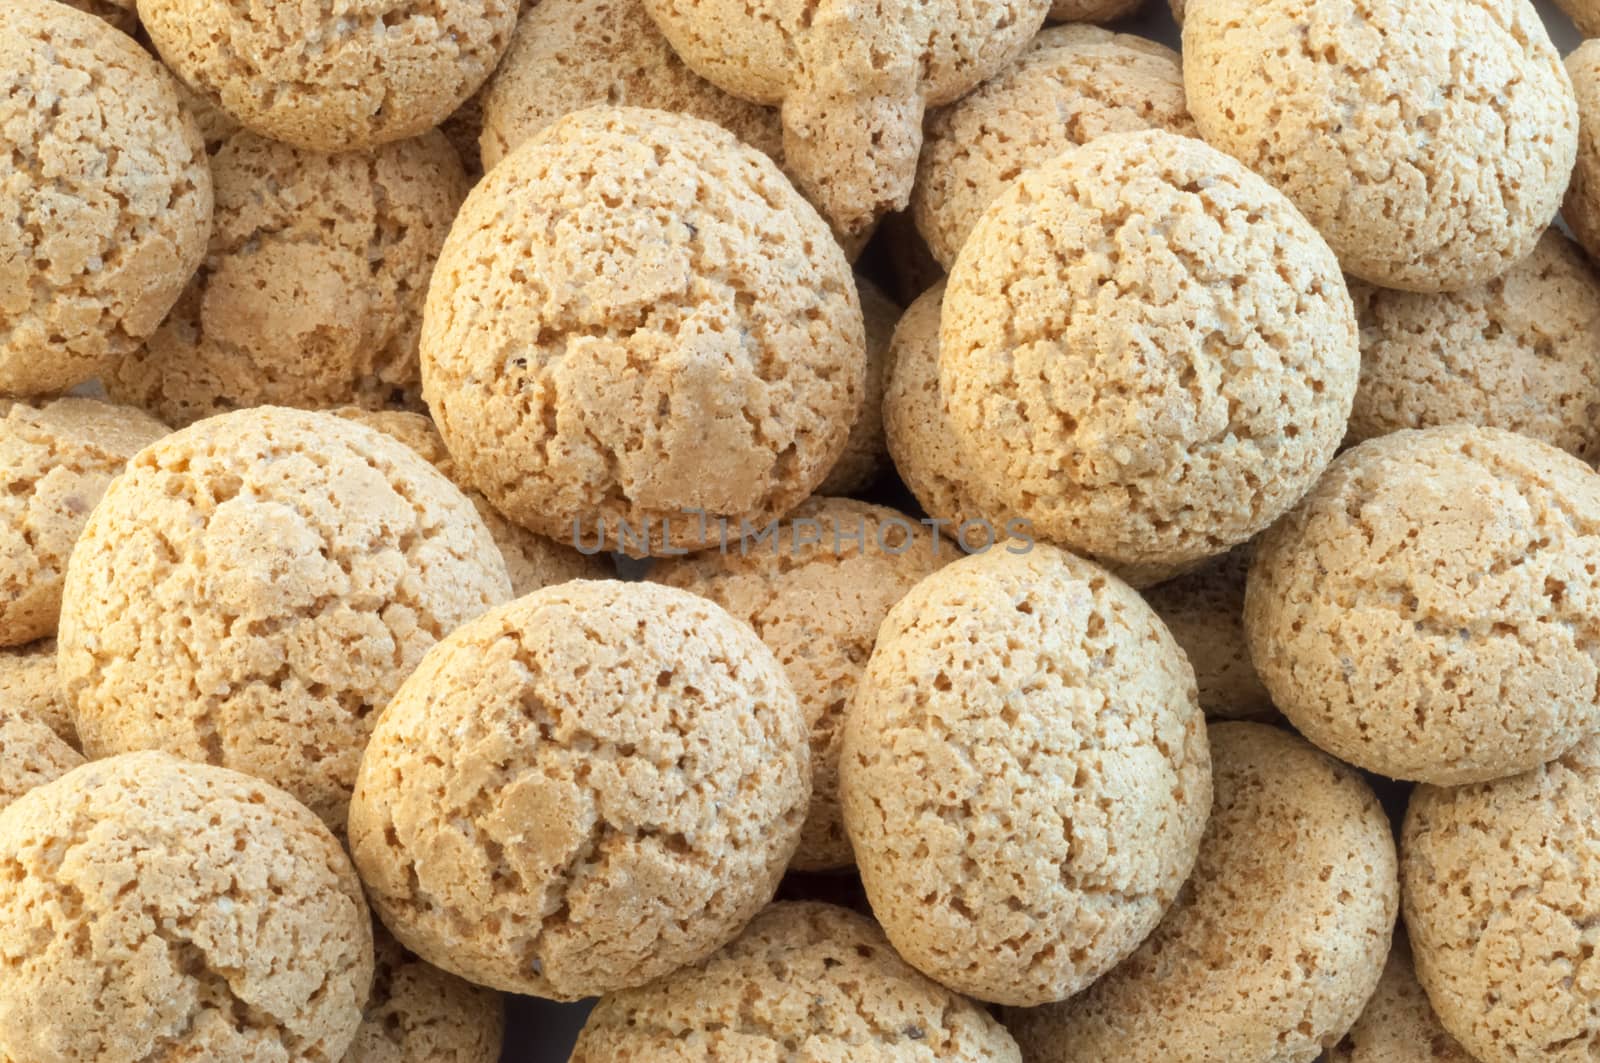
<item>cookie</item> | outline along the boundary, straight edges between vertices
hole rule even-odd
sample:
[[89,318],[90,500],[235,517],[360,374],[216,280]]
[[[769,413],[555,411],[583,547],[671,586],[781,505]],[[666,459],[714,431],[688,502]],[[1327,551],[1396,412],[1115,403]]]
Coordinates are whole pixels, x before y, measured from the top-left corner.
[[1184,135],[1196,135],[1185,105],[1180,58],[1174,50],[1143,38],[1084,25],[1045,29],[1014,64],[954,104],[930,114],[911,203],[917,224],[937,260],[948,269],[982,213],[1019,174],[1106,133],[1161,129]]
[[799,189],[844,238],[867,233],[883,214],[907,207],[915,178],[925,109],[950,103],[997,73],[1024,49],[1041,24],[1051,0],[973,0],[958,4],[929,4],[898,0],[818,4],[803,0],[641,0],[676,51],[693,71],[730,93],[756,103],[782,107],[784,160]]
[[1147,589],[1143,595],[1185,653],[1195,672],[1200,706],[1209,718],[1267,720],[1278,715],[1251,659],[1244,626],[1246,580],[1252,552],[1248,544],[1222,555],[1192,572]]
[[71,747],[78,748],[79,742],[57,673],[55,639],[48,639],[22,647],[0,650],[0,700],[9,701],[45,725]]
[[450,976],[408,954],[380,925],[374,928],[375,962],[373,985],[358,1031],[340,1063],[499,1063],[505,1032],[504,1006],[500,995]]
[[1261,539],[1249,578],[1244,619],[1252,657],[1275,704],[1306,737],[1344,761],[1392,778],[1455,786],[1515,774],[1552,759],[1600,726],[1600,610],[1600,477],[1580,461],[1545,444],[1498,429],[1451,426],[1382,436],[1343,453],[1304,501]]
[[436,133],[384,146],[369,153],[319,154],[243,133],[230,137],[212,158],[217,207],[208,255],[173,311],[147,343],[104,378],[113,399],[138,405],[179,426],[228,410],[264,405],[324,408],[350,403],[371,407],[415,401],[419,387],[417,353],[423,299],[436,258],[467,189],[466,177],[454,152],[442,135]]
[[29,792],[0,813],[0,942],[0,1058],[106,1063],[178,1058],[313,1063],[339,1059],[357,1029],[373,971],[370,920],[355,873],[335,838],[312,813],[269,784],[229,771],[146,751],[91,763]]
[[847,499],[815,496],[799,507],[779,526],[775,547],[744,543],[656,563],[650,579],[708,598],[751,626],[782,663],[810,727],[813,799],[791,867],[802,871],[847,867],[853,860],[841,817],[838,793],[840,729],[886,613],[918,582],[961,554],[955,543],[893,510]]
[[1003,1004],[1030,1005],[1063,999],[1091,984],[1131,952],[1161,919],[1193,865],[1211,801],[1210,760],[1192,670],[1160,621],[1130,588],[1095,565],[1042,543],[1024,554],[1002,546],[951,564],[923,581],[889,611],[845,721],[839,771],[844,820],[871,907],[900,955],[925,974],[962,993]]
[[162,58],[175,73],[254,133],[304,149],[327,152],[361,151],[421,134],[439,125],[485,82],[508,45],[518,14],[518,0],[437,0],[428,4],[306,5],[294,0],[138,0],[140,18]]
[[1485,1063],[1564,1062],[1592,1059],[1600,1040],[1592,957],[1600,940],[1600,845],[1592,828],[1600,808],[1600,742],[1591,736],[1549,763],[1520,775],[1456,789],[1417,787],[1407,811],[1401,842],[1405,920],[1420,982],[1443,1025],[1472,1059]]
[[1410,949],[1403,931],[1397,934],[1377,989],[1354,1027],[1326,1056],[1327,1063],[1477,1063],[1441,1025],[1415,976]]
[[129,37],[89,14],[50,0],[10,0],[0,7],[0,123],[13,154],[0,180],[0,394],[42,394],[62,391],[98,376],[139,345],[160,324],[204,254],[212,209],[212,185],[200,133],[181,108],[172,77]]
[[1127,17],[1135,13],[1142,5],[1143,0],[1052,0],[1048,18],[1054,22],[1107,22]]
[[815,493],[826,495],[846,495],[866,488],[875,481],[887,465],[887,454],[884,436],[883,409],[885,366],[887,351],[894,329],[901,315],[900,307],[872,282],[857,274],[856,281],[864,320],[866,371],[862,403],[847,437],[844,450]]
[[135,0],[60,0],[67,5],[97,16],[127,34],[133,35],[138,30],[138,21]]
[[553,538],[644,554],[702,547],[716,540],[717,520],[763,526],[806,498],[837,461],[865,391],[863,318],[849,266],[824,224],[767,158],[715,125],[692,117],[628,108],[594,108],[561,118],[491,171],[469,196],[445,246],[429,289],[422,340],[424,396],[465,479],[511,520]]
[[957,444],[1006,510],[1029,521],[1037,537],[1097,558],[1139,586],[1173,576],[1254,536],[1290,507],[1315,482],[1341,441],[1357,381],[1359,360],[1355,314],[1338,263],[1325,243],[1281,194],[1233,160],[1195,140],[1153,131],[1102,136],[1018,178],[981,218],[949,278],[940,333],[940,384]]
[[501,556],[469,501],[428,463],[395,439],[331,415],[264,407],[204,420],[140,452],[96,507],[73,554],[64,593],[57,666],[84,751],[92,758],[149,747],[246,772],[282,786],[339,829],[368,734],[391,694],[431,646],[456,626],[509,598],[511,590]]
[[1570,83],[1538,13],[1528,0],[1385,0],[1364,6],[1358,19],[1344,0],[1209,0],[1187,12],[1183,32],[1185,82],[1190,110],[1206,141],[1234,156],[1282,190],[1327,239],[1347,272],[1372,284],[1415,291],[1449,291],[1487,282],[1528,255],[1560,207],[1577,148],[1577,109]]
[[29,791],[53,780],[84,763],[84,758],[58,736],[42,721],[0,693],[0,810]]
[[1600,44],[1586,41],[1567,58],[1565,68],[1570,76],[1578,102],[1579,126],[1577,158],[1561,211],[1577,241],[1593,256],[1600,251]]
[[138,410],[84,398],[66,398],[34,405],[0,399],[0,590],[0,647],[20,646],[55,634],[67,561],[90,513],[107,486],[136,452],[168,433],[167,428]]
[[794,850],[811,792],[805,719],[777,661],[750,629],[710,602],[674,588],[616,581],[577,581],[535,592],[460,628],[430,653],[389,703],[361,765],[350,817],[350,847],[377,913],[400,941],[430,963],[484,986],[568,1001],[636,986],[703,959],[733,937],[769,901]]
[[738,939],[705,961],[641,988],[606,996],[588,1016],[570,1063],[589,1063],[676,1058],[744,1060],[791,1059],[798,1044],[811,1059],[869,1059],[877,1063],[941,1060],[956,1063],[1022,1063],[1015,1042],[986,1011],[926,978],[904,963],[870,919],[842,908],[816,903],[779,903],[762,912]]
[[1580,34],[1585,38],[1600,36],[1600,4],[1593,0],[1555,0],[1555,5],[1572,20]]

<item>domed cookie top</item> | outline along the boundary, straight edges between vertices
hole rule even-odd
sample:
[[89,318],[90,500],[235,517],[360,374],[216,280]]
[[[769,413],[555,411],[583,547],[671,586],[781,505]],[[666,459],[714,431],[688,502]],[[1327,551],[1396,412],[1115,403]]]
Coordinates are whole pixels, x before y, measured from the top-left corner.
[[1600,500],[1600,477],[1582,462],[1547,445],[1498,429],[1450,426],[1396,433],[1366,442],[1341,456],[1303,502],[1260,540],[1247,591],[1246,624],[1252,657],[1278,708],[1312,741],[1345,761],[1394,778],[1454,785],[1513,774],[1549,760],[1600,726]]
[[1326,1054],[1326,1063],[1477,1063],[1443,1027],[1415,976],[1410,948],[1403,930],[1397,934],[1377,989],[1363,1011],[1361,1017],[1344,1038]]
[[1278,715],[1250,657],[1244,626],[1244,609],[1247,573],[1253,552],[1247,543],[1185,575],[1146,589],[1143,595],[1184,651],[1195,672],[1200,705],[1208,717],[1227,719],[1271,719]]
[[84,758],[58,736],[42,721],[0,693],[0,810],[32,789],[49,782],[84,763]]
[[499,1063],[505,1031],[504,1004],[497,992],[468,984],[410,955],[379,925],[374,927],[375,963],[373,986],[353,1042],[339,1063]]
[[9,700],[27,713],[45,724],[60,738],[75,749],[79,744],[74,724],[64,698],[56,667],[56,644],[54,639],[47,639],[27,646],[10,649],[0,649],[0,700]]
[[51,0],[9,0],[0,7],[0,122],[12,151],[11,163],[0,177],[0,395],[60,392],[97,376],[134,348],[159,325],[203,255],[212,211],[212,184],[199,131],[181,109],[172,77],[130,38],[95,17]]
[[826,495],[844,495],[859,491],[873,483],[887,464],[883,419],[883,404],[887,351],[895,327],[901,315],[901,309],[873,283],[858,274],[856,280],[864,320],[866,367],[865,384],[861,406],[853,422],[842,453],[815,493]]
[[597,107],[562,118],[497,166],[469,196],[445,246],[429,290],[422,342],[424,394],[464,478],[512,520],[554,538],[647,553],[717,542],[717,518],[763,526],[800,502],[822,481],[840,454],[860,404],[865,373],[862,316],[850,267],[822,221],[767,158],[709,122],[655,111]]
[[1578,104],[1578,144],[1576,161],[1562,207],[1562,214],[1579,243],[1593,256],[1600,251],[1600,43],[1585,41],[1566,59],[1565,68],[1570,76]]
[[1577,112],[1571,85],[1533,3],[1523,0],[1374,0],[1355,17],[1345,0],[1209,0],[1188,10],[1183,31],[1185,80],[1190,110],[1207,141],[1235,156],[1285,192],[1329,241],[1347,272],[1374,284],[1420,291],[1446,291],[1489,280],[1526,256],[1556,215],[1572,169],[1577,140]]

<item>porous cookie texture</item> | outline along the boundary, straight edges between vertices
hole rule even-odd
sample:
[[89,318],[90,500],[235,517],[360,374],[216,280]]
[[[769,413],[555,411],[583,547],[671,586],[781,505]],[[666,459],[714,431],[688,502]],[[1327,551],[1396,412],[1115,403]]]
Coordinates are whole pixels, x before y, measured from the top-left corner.
[[1105,22],[1129,16],[1141,7],[1143,0],[1052,0],[1048,18],[1056,22]]
[[1555,6],[1569,16],[1582,36],[1588,38],[1600,36],[1600,3],[1595,0],[1555,0]]
[[304,4],[294,0],[138,0],[139,14],[153,43],[171,69],[253,132],[299,147],[324,152],[358,151],[418,135],[439,125],[483,84],[508,46],[518,13],[518,0],[368,0],[354,5]]
[[53,780],[84,763],[84,757],[58,737],[42,720],[0,694],[0,810],[29,791]]
[[504,1005],[498,993],[468,984],[413,957],[379,926],[374,929],[375,965],[372,990],[353,1041],[340,1063],[499,1063],[505,1031]]
[[135,0],[60,0],[70,6],[97,16],[127,34],[132,34],[139,28]]
[[1002,546],[951,564],[923,581],[889,611],[845,722],[841,758],[841,792],[845,822],[871,907],[902,957],[941,984],[982,999],[1016,1006],[1060,1000],[1083,989],[1129,954],[1159,921],[1192,868],[1211,801],[1210,759],[1192,671],[1160,620],[1127,585],[1092,563],[1041,543],[1026,553]]
[[1210,727],[1216,799],[1195,870],[1168,916],[1128,960],[1076,999],[1005,1016],[1029,1063],[1314,1063],[1350,1030],[1378,984],[1390,946],[1398,904],[1397,858],[1389,820],[1361,776],[1286,731],[1255,723],[1229,721]]
[[74,748],[78,747],[78,739],[57,673],[55,639],[48,639],[23,647],[0,650],[0,700],[10,701],[35,718],[46,724],[55,734]]
[[1577,246],[1554,228],[1543,237],[1530,256],[1494,280],[1449,294],[1411,293],[1351,284],[1361,329],[1362,370],[1346,440],[1353,443],[1401,429],[1465,423],[1505,428],[1549,443],[1592,463],[1600,457],[1600,277]]
[[1399,932],[1396,937],[1377,989],[1353,1028],[1326,1056],[1327,1063],[1477,1063],[1441,1025],[1415,975],[1411,952],[1404,932]]
[[924,109],[951,102],[995,74],[1023,50],[1041,24],[1051,0],[974,0],[959,4],[929,4],[906,0],[869,0],[859,3],[799,0],[642,0],[676,51],[694,71],[735,95],[760,104],[782,105],[784,159],[799,188],[845,239],[868,232],[881,215],[908,205],[922,143]]
[[874,482],[887,464],[883,416],[884,386],[888,346],[901,314],[901,308],[870,281],[858,275],[856,279],[864,321],[866,370],[862,403],[847,437],[844,450],[827,476],[816,490],[818,494],[845,495],[861,490]]
[[810,727],[813,797],[792,867],[805,871],[849,866],[853,858],[842,820],[838,794],[839,744],[843,721],[886,614],[918,582],[961,554],[955,543],[894,510],[841,498],[815,497],[794,510],[779,527],[774,545],[735,544],[691,557],[656,563],[650,578],[709,598],[751,626],[783,665]]
[[533,593],[464,626],[428,655],[389,704],[363,761],[350,817],[350,846],[375,908],[397,939],[429,962],[483,985],[565,1001],[639,985],[705,958],[732,937],[770,900],[798,840],[811,792],[806,722],[778,661],[750,629],[707,600],[669,587],[608,581],[577,581]]
[[917,224],[937,260],[948,269],[983,211],[1023,172],[1047,162],[1063,152],[1108,133],[1160,129],[1190,136],[1196,132],[1185,105],[1180,58],[1174,50],[1143,38],[1084,25],[1046,29],[1012,66],[953,104],[929,115],[912,204]]
[[1187,574],[1147,589],[1143,596],[1165,624],[1186,655],[1195,672],[1200,705],[1208,717],[1226,719],[1271,719],[1278,715],[1250,657],[1244,622],[1246,583],[1252,552],[1245,544]]
[[0,815],[0,1058],[88,1063],[136,1063],[156,1059],[203,1059],[264,1063],[335,1063],[356,1032],[373,973],[370,920],[356,875],[339,843],[315,816],[280,790],[240,774],[147,751],[88,764],[27,793]]
[[415,401],[420,386],[417,353],[423,302],[432,268],[468,185],[459,160],[442,134],[434,132],[364,153],[321,155],[242,132],[229,138],[212,158],[217,211],[206,259],[171,314],[146,344],[104,378],[110,396],[151,410],[176,426],[214,414],[261,404],[319,408],[351,403],[372,407]]
[[1571,84],[1534,6],[1527,0],[1377,0],[1363,5],[1357,19],[1345,0],[1221,0],[1193,6],[1183,24],[1184,72],[1190,110],[1206,141],[1233,155],[1281,189],[1326,237],[1347,272],[1373,284],[1418,291],[1447,291],[1488,281],[1526,256],[1557,214],[1576,154],[1578,117]]
[[0,647],[19,646],[54,634],[59,616],[63,581],[69,557],[90,512],[110,482],[137,451],[168,433],[166,427],[139,411],[89,399],[67,398],[34,405],[0,399]]
[[823,903],[777,903],[760,914],[739,938],[708,959],[647,986],[607,996],[592,1011],[574,1049],[571,1063],[635,1063],[672,1058],[719,1060],[774,1060],[804,1057],[811,1059],[870,1060],[879,1063],[950,1061],[954,1063],[1022,1063],[1010,1034],[983,1009],[919,974],[899,958],[879,928],[865,916]]
[[1594,953],[1600,941],[1600,843],[1594,827],[1600,811],[1600,741],[1590,737],[1551,762],[1512,778],[1452,789],[1423,786],[1413,792],[1402,836],[1405,919],[1419,979],[1441,1022],[1472,1058],[1487,1063],[1572,1063],[1593,1058],[1600,1040]]
[[10,0],[0,8],[0,123],[12,154],[0,181],[0,394],[40,394],[61,391],[96,377],[137,346],[161,322],[204,254],[212,208],[212,184],[199,131],[181,109],[172,77],[131,39],[96,17],[51,0]]
[[1343,436],[1360,369],[1355,314],[1336,258],[1285,197],[1234,161],[1193,139],[1153,131],[1104,135],[1017,179],[981,218],[949,278],[940,333],[939,385],[958,446],[1008,510],[1030,521],[1037,536],[1099,559],[1141,585],[1174,575],[1255,535],[1293,505],[1321,474]]
[[1579,243],[1593,256],[1600,251],[1600,42],[1586,41],[1568,57],[1565,66],[1573,85],[1578,103],[1579,127],[1577,158],[1563,204],[1562,214]]
[[554,538],[648,553],[716,542],[718,518],[763,526],[807,497],[837,461],[865,390],[863,319],[850,267],[824,224],[768,159],[716,125],[694,118],[631,108],[594,108],[562,118],[493,169],[469,196],[445,246],[429,289],[422,342],[423,392],[464,478],[513,521]]
[[388,699],[427,649],[455,627],[507,599],[512,591],[499,552],[467,498],[422,458],[393,438],[330,415],[264,407],[204,420],[140,452],[95,509],[72,557],[64,597],[57,666],[84,750],[91,758],[150,747],[257,775],[286,789],[340,828],[366,738]]
[[1396,433],[1369,441],[1342,455],[1302,503],[1260,540],[1249,578],[1245,617],[1252,658],[1276,705],[1307,738],[1345,761],[1392,778],[1456,785],[1516,774],[1554,757],[1600,726],[1600,479],[1580,461],[1547,445],[1498,429],[1452,426]]

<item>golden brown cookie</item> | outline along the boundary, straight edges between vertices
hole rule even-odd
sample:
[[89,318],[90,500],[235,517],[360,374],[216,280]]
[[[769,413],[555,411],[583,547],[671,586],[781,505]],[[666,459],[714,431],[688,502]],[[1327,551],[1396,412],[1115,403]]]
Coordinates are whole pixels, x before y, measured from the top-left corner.
[[952,105],[929,115],[912,204],[918,227],[938,261],[948,269],[982,213],[1019,174],[1106,133],[1161,129],[1192,137],[1196,131],[1185,106],[1181,63],[1176,51],[1143,38],[1084,24],[1045,29],[1014,64]]
[[322,1063],[339,1059],[358,1027],[374,969],[370,920],[355,873],[335,838],[311,812],[272,786],[234,772],[145,751],[91,763],[27,793],[0,815],[0,939],[0,1058],[69,1063],[139,1063],[150,1060],[225,1060],[243,1063]]
[[875,284],[858,274],[856,279],[865,332],[866,377],[861,408],[852,425],[843,452],[815,493],[826,495],[848,495],[873,483],[888,464],[883,423],[883,405],[885,366],[888,345],[901,314],[900,308]]
[[233,409],[267,404],[321,408],[350,403],[373,407],[416,401],[419,384],[417,349],[423,301],[434,262],[468,186],[454,151],[441,134],[436,132],[362,153],[323,155],[242,133],[230,137],[211,159],[218,205],[207,258],[161,329],[105,378],[111,397],[147,408],[177,426]]
[[702,959],[729,940],[770,900],[796,845],[811,792],[805,719],[778,662],[750,629],[707,600],[666,586],[612,581],[577,581],[535,592],[462,627],[428,655],[388,705],[361,765],[350,817],[350,847],[379,916],[402,943],[435,965],[485,986],[565,1000],[636,986]]
[[0,650],[0,700],[8,700],[45,724],[68,745],[77,748],[79,743],[57,672],[55,639],[48,639],[26,646]]
[[372,992],[367,1001],[360,1026],[341,1063],[499,1063],[505,1032],[504,1005],[499,993],[469,984],[425,963],[409,954],[379,925],[374,927],[375,965]]
[[453,628],[507,599],[512,591],[499,552],[467,498],[420,456],[386,435],[327,414],[263,407],[204,420],[140,452],[96,507],[74,552],[64,593],[58,665],[84,751],[92,757],[151,747],[254,774],[283,787],[339,829],[367,736],[388,699],[426,651]]
[[984,213],[950,275],[940,333],[940,384],[958,446],[1007,511],[1030,521],[1037,537],[1098,558],[1139,586],[1173,576],[1254,536],[1284,512],[1317,480],[1342,438],[1360,368],[1355,315],[1338,263],[1325,243],[1284,197],[1238,163],[1196,140],[1156,131],[1104,135],[1021,177]]
[[1381,0],[1364,6],[1356,19],[1347,0],[1209,0],[1188,10],[1183,29],[1185,85],[1192,114],[1206,141],[1236,157],[1282,190],[1328,240],[1347,272],[1373,284],[1416,291],[1448,291],[1486,282],[1526,256],[1555,217],[1573,165],[1579,123],[1572,88],[1538,13],[1529,0]]
[[0,174],[0,394],[43,394],[65,390],[99,375],[134,348],[160,324],[204,254],[212,208],[212,186],[200,133],[181,108],[172,77],[131,39],[94,16],[51,0],[8,0],[0,6],[0,126],[10,147],[10,163]]
[[[32,789],[49,782],[84,763],[84,758],[58,736],[41,720],[0,693],[0,810]],[[5,954],[0,944],[0,955]]]
[[1250,657],[1244,626],[1245,583],[1253,551],[1247,543],[1189,573],[1147,589],[1143,594],[1187,656],[1195,672],[1200,706],[1209,718],[1270,720],[1278,715]]
[[1093,564],[1041,543],[1024,554],[1004,545],[951,564],[923,581],[889,611],[845,721],[840,763],[844,820],[871,907],[900,954],[923,973],[960,992],[1004,1004],[1033,1005],[1070,997],[1113,968],[1156,926],[1192,868],[1211,801],[1210,759],[1192,671],[1162,623],[1128,586]]
[[97,16],[127,34],[134,34],[138,27],[138,21],[135,0],[60,0],[70,6]]
[[1595,0],[1555,0],[1555,5],[1572,20],[1581,35],[1586,38],[1590,38],[1600,36],[1600,3]]
[[1452,426],[1380,436],[1341,455],[1305,500],[1260,540],[1249,578],[1245,617],[1252,658],[1277,707],[1313,742],[1349,763],[1394,778],[1454,786],[1518,773],[1557,756],[1600,725],[1600,607],[1600,476],[1573,457],[1542,443],[1498,429]]
[[1593,256],[1600,252],[1600,43],[1586,41],[1566,59],[1565,68],[1570,76],[1578,104],[1579,126],[1577,157],[1562,207],[1562,213],[1578,242]]
[[806,1059],[973,1063],[1022,1063],[1011,1036],[985,1010],[919,974],[897,956],[880,929],[864,916],[828,904],[776,903],[760,914],[738,939],[708,959],[647,986],[609,995],[590,1013],[570,1063],[600,1063],[676,1059],[744,1061],[797,1058],[794,1046],[803,1045]]
[[1410,948],[1403,930],[1397,934],[1377,989],[1356,1024],[1344,1038],[1326,1054],[1326,1063],[1477,1063],[1441,1025],[1415,975]]
[[1216,798],[1194,873],[1167,917],[1130,959],[1078,997],[1063,1003],[1005,1016],[1029,1063],[1313,1063],[1353,1025],[1378,984],[1390,946],[1398,904],[1397,858],[1388,818],[1362,777],[1286,731],[1255,723],[1227,722],[1210,727]]
[[424,391],[435,420],[465,479],[513,521],[554,538],[643,554],[716,542],[716,518],[764,526],[810,495],[841,454],[864,392],[865,360],[861,310],[848,264],[823,223],[766,156],[700,119],[630,108],[594,108],[561,118],[490,173],[469,196],[445,246],[429,290],[422,342]]
[[168,433],[166,427],[138,410],[83,398],[67,398],[30,404],[0,399],[0,647],[20,646],[55,634],[67,561],[91,511],[108,485],[137,451]]
[[296,0],[138,0],[140,18],[153,43],[172,70],[254,133],[301,148],[326,152],[359,151],[419,135],[439,125],[487,79],[509,43],[518,13],[518,0],[392,0],[379,4],[304,4]]

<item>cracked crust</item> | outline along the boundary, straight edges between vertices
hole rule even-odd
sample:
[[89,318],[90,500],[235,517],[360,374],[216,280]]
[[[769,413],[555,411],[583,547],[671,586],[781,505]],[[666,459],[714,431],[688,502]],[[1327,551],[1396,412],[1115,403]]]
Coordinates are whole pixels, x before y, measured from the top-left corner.
[[[792,867],[801,871],[848,867],[853,861],[838,798],[839,744],[843,720],[887,612],[921,580],[961,554],[948,537],[936,542],[928,528],[893,510],[843,498],[813,497],[786,517],[779,535],[789,537],[778,549],[713,550],[697,556],[656,563],[650,579],[709,598],[752,627],[784,667],[810,728],[813,797]],[[813,530],[820,542],[799,545]]]
[[1019,178],[982,217],[949,278],[940,332],[940,381],[957,444],[1008,510],[1031,521],[1036,536],[1099,559],[1139,586],[1170,577],[1253,537],[1295,503],[1327,466],[1344,432],[1360,369],[1355,313],[1332,251],[1285,198],[1237,163],[1196,140],[1153,131],[1104,135]]
[[1390,824],[1376,797],[1358,774],[1286,731],[1255,723],[1229,722],[1210,726],[1216,798],[1194,873],[1163,922],[1125,963],[1078,998],[1005,1017],[1030,1063],[1313,1063],[1353,1025],[1378,984],[1392,939],[1399,900],[1397,857]]
[[129,37],[90,15],[50,0],[9,0],[0,7],[0,118],[10,162],[0,174],[0,382],[0,394],[57,393],[96,377],[141,343],[160,323],[203,256],[212,210],[212,186],[200,133],[181,107],[172,77]]
[[153,43],[173,71],[246,127],[264,137],[316,152],[360,151],[420,135],[443,122],[486,81],[510,41],[518,13],[518,0],[360,0],[337,4],[307,4],[294,0],[138,0],[140,18]]
[[354,1040],[340,1063],[499,1063],[504,1039],[505,1023],[504,1005],[499,993],[469,984],[428,965],[405,951],[379,924],[374,927],[375,965],[372,989]]
[[389,704],[363,760],[350,816],[350,845],[376,911],[399,940],[427,961],[480,984],[561,1001],[639,985],[702,959],[729,940],[770,900],[797,843],[811,792],[806,722],[778,662],[749,628],[710,602],[674,588],[616,581],[577,581],[533,593],[466,625],[429,654]]
[[890,610],[845,722],[841,758],[841,791],[845,822],[872,909],[901,956],[925,974],[967,995],[1011,1005],[1035,1005],[1075,994],[1111,969],[1154,929],[1191,869],[1211,802],[1210,760],[1191,669],[1163,625],[1132,590],[1100,568],[1054,547],[1039,545],[1022,555],[1001,546],[954,563],[927,578]]
[[721,128],[695,118],[629,108],[593,108],[560,119],[490,172],[468,198],[439,259],[428,296],[422,341],[423,392],[464,478],[513,521],[553,538],[640,553],[699,548],[715,541],[715,520],[698,521],[692,511],[764,527],[810,495],[840,455],[865,389],[863,318],[849,265],[823,223],[768,159]]
[[27,792],[51,781],[84,763],[84,758],[50,729],[45,723],[23,707],[0,693],[0,810]]
[[1578,116],[1571,85],[1533,3],[1517,0],[1214,0],[1189,11],[1183,31],[1185,81],[1191,113],[1207,141],[1233,155],[1281,189],[1326,237],[1347,272],[1376,285],[1419,291],[1448,291],[1488,281],[1528,255],[1560,207],[1577,148]]
[[1397,934],[1377,990],[1353,1028],[1326,1056],[1327,1063],[1477,1063],[1441,1025],[1416,977],[1406,934],[1402,931]]
[[1382,436],[1343,454],[1301,504],[1261,539],[1249,579],[1245,616],[1252,657],[1278,708],[1313,742],[1349,763],[1394,778],[1454,786],[1514,774],[1557,756],[1600,724],[1600,478],[1587,465],[1552,447],[1499,429],[1449,426]]
[[1015,64],[958,101],[929,116],[911,205],[918,227],[938,262],[948,269],[982,213],[1021,174],[1105,133],[1161,129],[1184,135],[1197,135],[1185,105],[1180,57],[1175,51],[1143,38],[1084,25],[1043,30]]
[[1143,595],[1183,650],[1195,672],[1200,706],[1209,718],[1270,720],[1279,716],[1251,661],[1244,625],[1244,610],[1247,574],[1253,551],[1248,543],[1234,549],[1190,573],[1147,589]]
[[1419,978],[1442,1023],[1474,1059],[1489,1063],[1574,1063],[1593,1059],[1600,1041],[1595,968],[1600,929],[1600,741],[1589,737],[1555,760],[1522,775],[1455,789],[1417,787],[1408,808],[1402,838],[1405,918]]
[[0,700],[8,700],[45,724],[68,745],[77,748],[79,743],[57,672],[55,639],[48,639],[22,647],[0,650]]
[[90,399],[68,398],[32,405],[0,399],[0,648],[23,645],[56,634],[67,561],[90,513],[109,484],[136,452],[168,433],[166,427],[140,411]]
[[498,550],[468,500],[424,459],[388,436],[332,416],[263,406],[202,421],[142,451],[108,491],[88,522],[68,572],[59,642],[59,674],[86,753],[93,757],[150,747],[244,771],[282,786],[340,829],[366,738],[390,695],[431,646],[455,627],[509,598],[510,584]]
[[874,284],[858,274],[856,281],[864,321],[866,373],[862,403],[849,431],[843,452],[815,493],[822,495],[847,495],[870,486],[884,470],[888,462],[884,434],[883,403],[887,350],[896,324],[901,314],[900,307]]
[[1600,254],[1600,42],[1586,40],[1566,60],[1565,68],[1570,76],[1578,104],[1579,125],[1577,157],[1561,212],[1579,243],[1592,255]]
[[589,1015],[570,1063],[641,1063],[690,1058],[718,1063],[744,1063],[751,1060],[797,1063],[802,1059],[861,1060],[876,1063],[1022,1063],[1011,1036],[985,1010],[919,974],[897,956],[879,928],[866,916],[821,903],[778,903],[763,911],[739,938],[707,960],[650,985],[605,997]]
[[146,344],[104,377],[111,398],[143,407],[179,427],[218,413],[265,404],[320,408],[352,403],[371,408],[416,403],[420,385],[417,352],[423,302],[434,263],[468,186],[458,158],[441,133],[435,132],[368,152],[325,156],[243,133],[229,137],[212,158],[217,208],[206,259],[167,319]]
[[0,814],[0,1058],[78,1063],[144,1063],[157,1060],[208,1059],[244,1063],[337,1063],[359,1024],[373,966],[370,921],[355,873],[335,838],[310,812],[276,788],[237,773],[146,751],[85,765],[25,795]]

